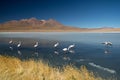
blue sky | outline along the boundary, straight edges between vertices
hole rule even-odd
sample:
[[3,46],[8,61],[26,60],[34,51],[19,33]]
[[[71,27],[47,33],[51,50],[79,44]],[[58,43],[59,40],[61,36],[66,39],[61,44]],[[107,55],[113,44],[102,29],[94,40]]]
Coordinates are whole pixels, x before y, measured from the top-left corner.
[[120,0],[1,0],[0,5],[0,23],[11,20],[17,20],[25,18],[29,18],[34,17],[38,19],[46,19],[46,20],[50,19],[54,19],[61,23],[65,25],[78,27],[87,28],[91,28],[106,27],[120,27]]

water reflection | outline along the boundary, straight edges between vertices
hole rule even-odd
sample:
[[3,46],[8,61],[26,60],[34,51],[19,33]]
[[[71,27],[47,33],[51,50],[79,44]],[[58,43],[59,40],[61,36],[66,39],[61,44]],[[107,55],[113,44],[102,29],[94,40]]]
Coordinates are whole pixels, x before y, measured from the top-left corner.
[[58,51],[54,51],[54,54],[59,55],[59,52]]
[[12,52],[13,48],[11,45],[9,48]]
[[71,60],[70,57],[65,56],[64,55],[63,60],[67,61],[70,61]]
[[105,54],[109,54],[112,53],[111,48],[113,47],[111,46],[105,46],[104,51]]
[[73,50],[69,50],[70,53],[74,54],[76,52]]
[[34,53],[37,58],[39,55],[39,54],[40,53],[36,52]]
[[105,49],[104,52],[106,54],[108,54],[112,52],[108,49]]
[[[17,57],[21,59],[31,59],[29,58],[34,59],[38,59],[49,60],[54,60],[57,64],[57,62],[62,61],[62,65],[64,62],[65,61],[70,61],[71,60],[70,55],[71,57],[70,53],[75,53],[75,51],[71,49],[70,51],[65,54],[64,53],[62,50],[62,48],[56,48],[58,49],[51,48],[47,47],[49,48],[45,47],[42,47],[42,46],[35,48],[31,46],[32,47],[27,46],[27,47],[23,45],[24,46],[17,47],[15,43],[14,46],[12,43],[12,46],[9,46],[9,44],[6,44],[2,49],[2,46],[0,46],[0,54],[3,55],[12,56]],[[50,61],[52,62],[54,61]],[[7,47],[8,46],[10,47]]]
[[21,51],[19,50],[16,52],[20,55],[22,55]]

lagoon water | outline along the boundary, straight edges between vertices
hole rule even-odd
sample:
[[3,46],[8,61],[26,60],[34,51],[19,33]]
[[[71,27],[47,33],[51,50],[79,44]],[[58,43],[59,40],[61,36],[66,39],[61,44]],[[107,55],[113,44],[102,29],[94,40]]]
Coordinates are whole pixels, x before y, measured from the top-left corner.
[[[41,59],[45,61],[48,61],[50,65],[55,66],[60,66],[62,67],[63,65],[72,64],[77,67],[79,68],[81,65],[85,65],[90,71],[92,71],[105,78],[110,77],[114,77],[118,79],[116,80],[120,80],[120,38],[120,33],[88,33],[70,32],[29,32],[25,33],[21,32],[1,32],[0,35],[0,54],[3,55],[12,56],[20,58],[22,60],[27,59],[32,59],[30,58],[37,60]],[[72,44],[75,44],[75,47],[69,51],[65,52],[62,49]],[[105,41],[109,41],[113,43],[113,45],[111,46],[106,46],[100,43],[105,42]],[[36,48],[33,47],[33,46],[37,40],[39,42],[39,46]],[[16,47],[19,41],[23,42],[22,43],[22,46],[19,48]],[[58,42],[61,44],[56,48],[53,47],[56,42]],[[13,42],[12,44],[9,44],[9,42],[12,38]]]

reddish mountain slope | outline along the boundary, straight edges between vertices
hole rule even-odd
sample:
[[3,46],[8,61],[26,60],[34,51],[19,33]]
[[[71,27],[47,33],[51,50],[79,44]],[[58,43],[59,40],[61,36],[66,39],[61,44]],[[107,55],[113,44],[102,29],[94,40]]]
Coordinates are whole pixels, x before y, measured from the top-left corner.
[[26,30],[26,31],[29,30],[27,31],[32,30],[30,31],[34,30],[32,31],[37,30],[37,31],[42,30],[66,30],[79,29],[77,28],[69,27],[65,26],[58,22],[52,19],[46,20],[39,20],[35,18],[31,18],[29,19],[23,19],[16,21],[18,20],[14,20],[10,21],[0,24],[0,30],[3,31],[13,31],[11,30],[15,31]]
[[120,32],[120,28],[105,27],[99,28],[90,28],[92,29],[86,28],[79,28],[67,26],[65,26],[55,20],[51,19],[47,20],[39,20],[35,18],[32,18],[28,19],[24,19],[18,20],[14,20],[3,23],[0,24],[0,31],[3,32],[10,32],[8,31],[13,32],[13,31],[17,32],[18,31],[23,32],[27,32],[31,31],[32,32],[37,32],[35,31],[39,32],[43,31],[45,32],[49,31],[52,32],[56,32],[61,31],[59,32],[65,31],[63,32],[67,31],[71,31],[76,32],[74,31],[85,32]]

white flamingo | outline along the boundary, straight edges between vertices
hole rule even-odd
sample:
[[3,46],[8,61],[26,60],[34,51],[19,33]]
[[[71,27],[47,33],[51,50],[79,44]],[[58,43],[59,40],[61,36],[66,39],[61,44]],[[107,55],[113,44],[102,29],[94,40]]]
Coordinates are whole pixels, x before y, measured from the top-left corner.
[[35,48],[38,47],[38,42],[36,42],[34,46]]
[[54,47],[57,47],[59,45],[58,41],[55,45],[54,43]]
[[18,47],[22,46],[21,45],[21,41],[20,40],[17,46]]
[[10,44],[14,41],[10,40],[9,43]]
[[104,44],[108,46],[108,45],[111,46],[112,46],[112,42],[108,42],[110,41],[106,42],[108,41],[101,43]]
[[68,50],[69,50],[74,47],[75,47],[75,44],[70,45],[68,46]]
[[62,50],[66,52],[67,50],[68,52],[68,48],[63,48]]

